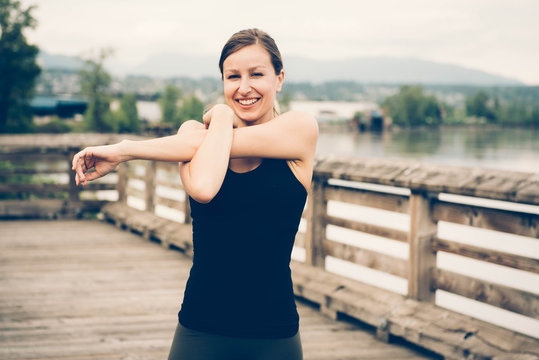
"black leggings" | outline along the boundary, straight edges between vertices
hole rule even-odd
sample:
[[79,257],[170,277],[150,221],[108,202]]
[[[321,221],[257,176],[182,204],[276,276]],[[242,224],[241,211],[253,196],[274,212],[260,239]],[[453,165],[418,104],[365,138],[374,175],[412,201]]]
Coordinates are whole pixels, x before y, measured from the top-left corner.
[[186,328],[178,323],[168,360],[273,360],[277,359],[298,360],[303,359],[301,342],[299,332],[295,335],[289,338],[267,339],[230,337],[206,333]]

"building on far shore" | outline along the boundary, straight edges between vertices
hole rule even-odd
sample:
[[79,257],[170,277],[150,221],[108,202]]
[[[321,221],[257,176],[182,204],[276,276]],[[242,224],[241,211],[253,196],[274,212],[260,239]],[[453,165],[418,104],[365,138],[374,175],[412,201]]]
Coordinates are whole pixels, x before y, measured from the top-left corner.
[[86,110],[88,105],[87,101],[79,98],[65,98],[54,96],[35,96],[30,103],[30,106],[37,123],[47,123],[53,115],[63,119],[69,119],[82,120],[82,116]]

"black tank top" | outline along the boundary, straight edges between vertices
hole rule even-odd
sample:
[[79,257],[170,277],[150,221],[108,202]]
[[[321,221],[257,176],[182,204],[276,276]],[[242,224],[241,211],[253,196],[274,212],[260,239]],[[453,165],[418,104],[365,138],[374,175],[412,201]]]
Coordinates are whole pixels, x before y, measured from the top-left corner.
[[229,336],[263,338],[283,338],[297,334],[299,319],[296,308],[289,264],[293,245],[307,196],[306,190],[293,173],[285,160],[263,159],[262,163],[254,170],[244,173],[235,173],[229,169],[217,195],[208,204],[201,204],[190,198],[193,232],[194,258],[178,319],[183,326],[196,330]]

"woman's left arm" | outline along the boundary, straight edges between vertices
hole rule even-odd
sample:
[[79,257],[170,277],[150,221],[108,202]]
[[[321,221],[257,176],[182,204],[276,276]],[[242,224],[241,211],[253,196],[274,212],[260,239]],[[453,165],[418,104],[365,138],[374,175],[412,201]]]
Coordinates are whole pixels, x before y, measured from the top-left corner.
[[306,113],[298,111],[290,111],[279,116],[268,122],[259,125],[243,127],[235,129],[232,144],[230,156],[232,158],[250,157],[275,158],[304,161],[311,160],[314,156],[318,135],[318,125],[316,119],[312,116]]

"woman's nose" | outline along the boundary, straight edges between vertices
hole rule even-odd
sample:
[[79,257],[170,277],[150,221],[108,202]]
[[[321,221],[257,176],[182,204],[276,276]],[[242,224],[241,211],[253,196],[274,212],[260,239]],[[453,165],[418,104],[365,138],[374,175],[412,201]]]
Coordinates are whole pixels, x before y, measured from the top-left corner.
[[243,77],[240,82],[240,85],[238,91],[242,94],[247,94],[251,89],[250,82],[248,78]]

